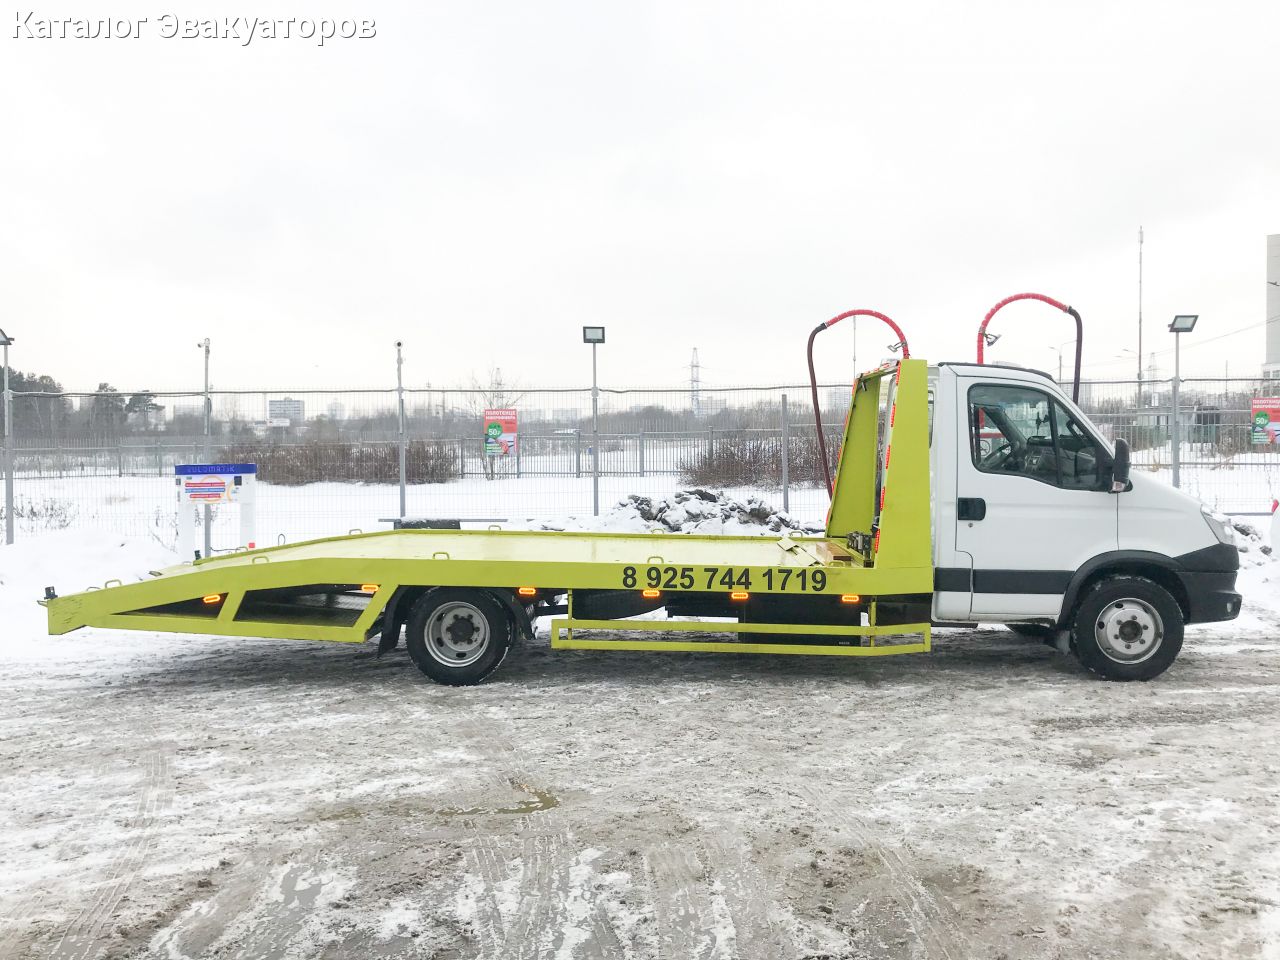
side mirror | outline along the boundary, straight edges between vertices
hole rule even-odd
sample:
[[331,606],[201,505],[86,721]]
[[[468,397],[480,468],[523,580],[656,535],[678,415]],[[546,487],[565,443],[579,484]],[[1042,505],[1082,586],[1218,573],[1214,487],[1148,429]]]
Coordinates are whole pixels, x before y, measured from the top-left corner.
[[1118,437],[1115,442],[1115,451],[1112,468],[1111,493],[1123,493],[1128,487],[1130,470],[1130,449],[1127,441]]

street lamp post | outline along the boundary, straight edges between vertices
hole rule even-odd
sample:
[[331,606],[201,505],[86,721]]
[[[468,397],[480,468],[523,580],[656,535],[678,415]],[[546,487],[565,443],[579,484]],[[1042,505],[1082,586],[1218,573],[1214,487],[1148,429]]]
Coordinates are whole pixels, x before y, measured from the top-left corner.
[[5,544],[12,545],[15,539],[14,494],[14,473],[12,411],[12,397],[9,378],[9,346],[13,343],[13,339],[0,330],[0,344],[3,348],[4,455],[5,487],[4,496],[5,518]]
[[592,348],[592,466],[593,488],[593,515],[599,516],[599,441],[598,418],[597,346],[605,341],[605,328],[601,326],[583,326],[583,342],[591,344]]
[[1062,342],[1056,346],[1049,347],[1056,355],[1058,371],[1057,377],[1057,381],[1060,386],[1062,382],[1062,350],[1068,344],[1073,344],[1077,341],[1073,338]]
[[1179,403],[1180,389],[1180,336],[1184,333],[1189,333],[1194,329],[1199,315],[1176,315],[1167,329],[1175,334],[1175,372],[1172,387],[1171,441],[1172,455],[1172,481],[1175,488],[1180,487],[1180,444],[1181,440]]
[[[196,345],[203,350],[204,360],[204,430],[203,457],[205,464],[209,463],[212,456],[211,441],[212,411],[210,391],[210,339],[207,337]],[[204,558],[212,556],[212,513],[210,505],[206,502],[202,506],[202,517]]]

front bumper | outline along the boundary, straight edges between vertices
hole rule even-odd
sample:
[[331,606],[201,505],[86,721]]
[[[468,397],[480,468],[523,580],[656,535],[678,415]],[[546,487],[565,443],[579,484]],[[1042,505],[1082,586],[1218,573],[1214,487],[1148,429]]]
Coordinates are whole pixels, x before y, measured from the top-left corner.
[[1189,606],[1187,623],[1201,623],[1225,621],[1234,619],[1240,614],[1242,595],[1235,590],[1236,570],[1229,571],[1200,572],[1178,571],[1178,576],[1185,590]]

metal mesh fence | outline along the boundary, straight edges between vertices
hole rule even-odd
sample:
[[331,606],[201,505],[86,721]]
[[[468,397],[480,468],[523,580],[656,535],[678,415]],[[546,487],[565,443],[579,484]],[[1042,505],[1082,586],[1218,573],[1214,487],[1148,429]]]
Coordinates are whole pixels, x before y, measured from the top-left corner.
[[[1180,488],[1225,513],[1268,512],[1274,493],[1280,493],[1280,446],[1254,443],[1252,400],[1280,394],[1280,383],[1259,379],[1184,379],[1180,385],[1178,403]],[[1172,483],[1174,413],[1172,381],[1097,381],[1081,383],[1080,406],[1109,439],[1123,437],[1132,448],[1134,469],[1141,469]]]
[[[200,393],[14,393],[15,520],[19,535],[74,526],[93,527],[175,543],[178,530],[174,468],[179,464],[252,462],[259,466],[257,521],[260,543],[377,529],[399,514],[399,400],[395,389],[358,391],[247,391],[210,393],[209,437],[205,436],[205,396]],[[594,460],[590,389],[488,390],[405,390],[406,515],[494,522],[591,514]],[[598,455],[601,510],[630,494],[664,495],[689,484],[764,496],[804,520],[820,522],[826,511],[807,384],[769,387],[689,390],[600,390]],[[1274,447],[1252,445],[1252,398],[1271,395],[1267,380],[1183,380],[1180,397],[1181,487],[1219,509],[1235,512],[1266,511],[1280,482],[1280,455]],[[1172,382],[1096,381],[1082,383],[1080,405],[1108,438],[1124,437],[1134,450],[1133,466],[1171,482]],[[515,407],[519,417],[519,441],[509,456],[486,457],[482,419],[486,408]],[[849,399],[848,385],[828,384],[820,389],[829,453],[834,458]],[[233,508],[219,508],[214,515],[215,544],[234,546]]]
[[[201,393],[14,394],[15,514],[19,533],[86,525],[173,543],[177,535],[176,465],[199,463],[257,463],[258,470],[257,526],[261,543],[375,529],[399,514],[399,410],[396,390],[369,391],[214,392],[209,395],[209,436],[205,436],[205,396]],[[481,390],[405,390],[406,515],[488,522],[590,515],[596,458],[589,388],[495,393]],[[602,510],[630,494],[665,495],[687,484],[739,489],[795,504],[804,516],[821,518],[826,506],[815,485],[818,470],[807,386],[700,390],[695,402],[689,391],[600,390],[598,460]],[[486,408],[515,407],[519,412],[519,440],[510,456],[486,457],[482,419]],[[822,388],[829,447],[834,452],[850,395],[847,385]],[[782,493],[783,396],[807,398],[802,413],[793,401],[788,412],[789,483]],[[236,529],[227,507],[214,512],[215,543],[234,543]]]

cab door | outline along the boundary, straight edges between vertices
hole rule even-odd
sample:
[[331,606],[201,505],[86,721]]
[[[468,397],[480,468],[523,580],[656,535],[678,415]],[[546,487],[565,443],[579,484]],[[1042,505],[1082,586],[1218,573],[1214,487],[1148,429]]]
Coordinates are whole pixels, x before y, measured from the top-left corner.
[[934,584],[932,617],[939,622],[968,620],[971,603],[971,557],[956,547],[956,464],[958,457],[967,456],[967,442],[952,429],[955,421],[965,419],[954,412],[957,398],[963,403],[964,389],[959,385],[953,367],[943,366],[931,369],[929,382],[931,475],[930,493],[933,536]]
[[1118,498],[1109,492],[1110,454],[1086,425],[1088,420],[1056,394],[1031,382],[961,377],[957,409],[956,549],[972,556],[970,618],[981,619],[1056,617],[1073,573],[1090,558],[1118,547]]

